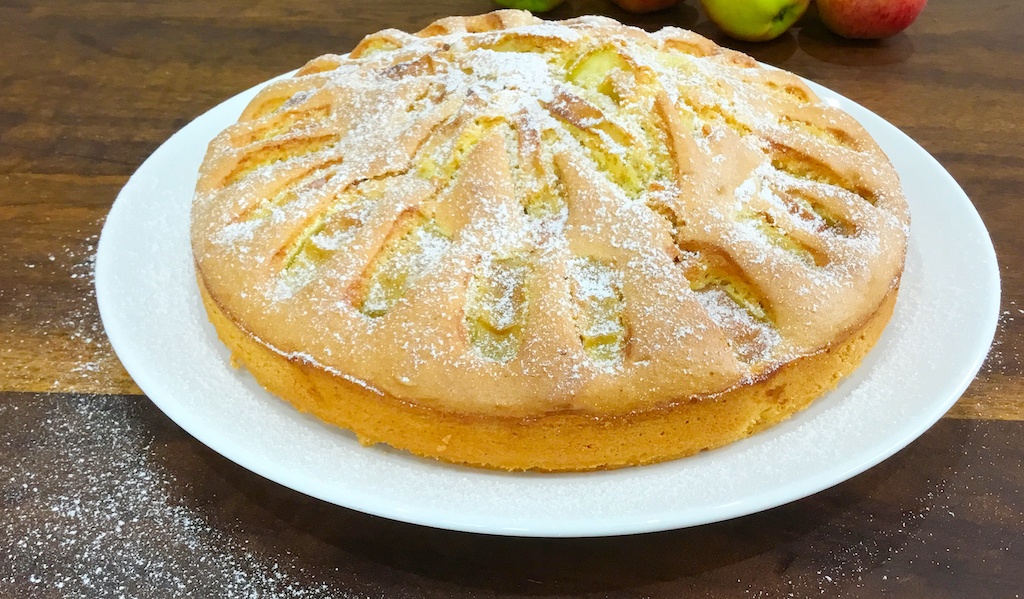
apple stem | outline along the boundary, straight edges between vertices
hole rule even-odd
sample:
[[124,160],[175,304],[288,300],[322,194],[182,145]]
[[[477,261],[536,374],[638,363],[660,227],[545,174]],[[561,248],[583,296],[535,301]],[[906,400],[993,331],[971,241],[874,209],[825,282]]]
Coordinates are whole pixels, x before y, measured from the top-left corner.
[[773,22],[781,22],[785,20],[790,12],[793,10],[794,6],[786,6],[781,9],[773,18]]

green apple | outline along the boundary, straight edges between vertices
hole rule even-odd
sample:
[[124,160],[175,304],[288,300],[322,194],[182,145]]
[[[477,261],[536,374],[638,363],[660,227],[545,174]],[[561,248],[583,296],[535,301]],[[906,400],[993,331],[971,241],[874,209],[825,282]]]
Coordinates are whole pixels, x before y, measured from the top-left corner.
[[778,37],[797,21],[807,10],[810,0],[701,0],[701,4],[710,19],[730,36],[747,41],[766,41]]
[[613,0],[618,6],[629,12],[641,14],[662,10],[676,5],[679,0]]
[[532,12],[546,12],[552,10],[564,2],[564,0],[495,0],[495,3],[502,7],[525,10]]

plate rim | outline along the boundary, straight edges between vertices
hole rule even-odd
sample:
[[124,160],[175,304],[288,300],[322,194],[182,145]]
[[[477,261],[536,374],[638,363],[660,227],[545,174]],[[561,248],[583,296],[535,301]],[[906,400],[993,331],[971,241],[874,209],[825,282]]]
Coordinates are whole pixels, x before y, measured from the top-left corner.
[[[929,170],[936,169],[944,177],[943,186],[955,194],[961,208],[966,208],[973,227],[983,234],[979,241],[986,256],[984,277],[991,287],[984,312],[989,317],[976,338],[978,347],[984,346],[984,350],[973,352],[961,367],[963,374],[941,402],[936,403],[926,417],[915,420],[915,425],[885,447],[850,463],[838,471],[834,469],[799,478],[798,485],[789,484],[731,504],[705,510],[701,518],[686,518],[676,511],[645,520],[622,522],[559,523],[553,526],[505,526],[419,512],[389,500],[350,492],[340,502],[337,493],[288,471],[268,475],[266,467],[239,453],[237,448],[197,431],[181,404],[175,404],[165,393],[172,394],[131,349],[130,333],[116,315],[117,299],[110,284],[111,270],[108,233],[117,222],[117,214],[130,199],[135,189],[163,157],[162,152],[206,121],[216,119],[217,112],[239,103],[273,81],[291,75],[292,71],[254,86],[218,104],[190,122],[160,145],[138,168],[119,193],[104,224],[97,247],[94,284],[101,319],[113,349],[134,381],[162,412],[198,441],[229,460],[270,481],[335,505],[394,520],[431,527],[466,532],[525,537],[596,537],[638,534],[683,528],[721,521],[756,513],[807,497],[850,479],[887,459],[911,443],[937,422],[960,397],[975,378],[985,359],[997,329],[1001,294],[997,257],[989,234],[976,208],[949,172],[929,153],[901,130],[870,110],[831,90],[804,79],[825,102],[842,107],[870,131],[881,126],[927,158]],[[426,461],[427,467],[458,468]],[[553,481],[561,475],[541,475]]]

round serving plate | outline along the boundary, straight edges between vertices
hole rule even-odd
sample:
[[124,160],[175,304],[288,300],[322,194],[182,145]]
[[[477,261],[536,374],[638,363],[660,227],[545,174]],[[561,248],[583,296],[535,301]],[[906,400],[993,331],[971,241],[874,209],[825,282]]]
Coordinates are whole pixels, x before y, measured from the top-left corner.
[[383,446],[361,447],[354,435],[304,415],[262,389],[246,371],[233,369],[200,303],[189,242],[189,214],[197,173],[209,140],[236,120],[261,85],[235,96],[190,123],[153,152],[122,189],[103,228],[96,260],[96,293],[104,326],[117,355],[138,385],[163,412],[202,443],[245,468],[289,488],[347,508],[407,522],[455,530],[518,536],[605,536],[664,530],[703,524],[754,513],[804,497],[842,482],[887,458],[921,435],[952,406],[979,370],[994,335],[999,310],[999,279],[994,250],[984,225],[965,193],[933,157],[893,125],[853,102],[812,83],[822,99],[849,112],[867,128],[895,164],[910,203],[912,222],[906,267],[894,316],[882,337],[858,370],[808,409],[778,426],[726,447],[658,465],[580,474],[503,473],[452,466],[420,458]]

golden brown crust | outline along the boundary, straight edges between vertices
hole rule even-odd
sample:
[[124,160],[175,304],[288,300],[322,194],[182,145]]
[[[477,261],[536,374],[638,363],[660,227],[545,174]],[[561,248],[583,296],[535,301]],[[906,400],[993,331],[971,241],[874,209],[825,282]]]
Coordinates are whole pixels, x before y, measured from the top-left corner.
[[[414,35],[390,29],[367,37],[349,56],[323,56],[308,63],[295,77],[270,84],[247,107],[239,121],[212,141],[201,171],[192,216],[192,247],[208,308],[235,351],[265,385],[300,406],[374,441],[385,440],[419,453],[485,465],[527,468],[528,462],[471,452],[499,446],[481,436],[504,426],[512,437],[538,443],[533,459],[556,446],[552,430],[572,430],[606,448],[640,441],[613,441],[610,431],[625,435],[654,434],[634,423],[682,409],[716,412],[731,433],[656,453],[563,458],[584,468],[661,460],[737,438],[736,417],[780,376],[826,359],[842,339],[858,339],[891,299],[902,271],[910,216],[895,171],[872,138],[852,117],[820,101],[803,81],[674,27],[651,34],[596,16],[548,24],[518,10],[443,19]],[[361,412],[375,396],[379,409],[423,435],[400,432]],[[439,427],[454,427],[453,442],[438,443]],[[259,357],[255,343],[285,363]],[[826,362],[845,375],[853,363]],[[861,355],[871,346],[854,344],[848,355]],[[542,459],[531,467],[563,469]],[[325,406],[326,397],[353,406]],[[799,394],[786,407],[811,399]]]
[[582,471],[648,464],[685,456],[731,443],[781,422],[810,405],[815,399],[834,388],[843,377],[854,371],[879,338],[891,316],[898,291],[893,288],[876,312],[846,339],[826,351],[790,362],[764,379],[714,397],[680,402],[666,407],[615,416],[561,412],[528,418],[494,417],[426,409],[354,383],[301,360],[281,355],[237,326],[212,299],[200,279],[199,284],[204,306],[222,341],[232,350],[232,360],[245,365],[263,387],[293,404],[297,409],[354,432],[364,445],[385,442],[394,447],[447,462],[505,470]]

